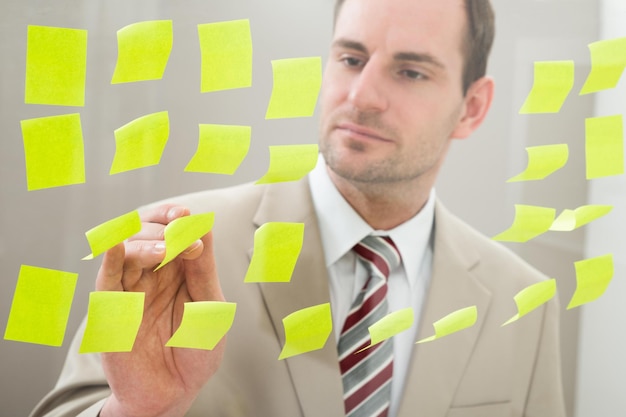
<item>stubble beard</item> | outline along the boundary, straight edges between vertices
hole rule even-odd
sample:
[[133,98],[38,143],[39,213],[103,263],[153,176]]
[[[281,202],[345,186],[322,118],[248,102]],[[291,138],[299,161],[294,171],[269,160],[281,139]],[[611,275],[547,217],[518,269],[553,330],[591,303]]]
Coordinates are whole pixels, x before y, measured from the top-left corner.
[[[320,150],[329,168],[338,176],[355,185],[366,186],[370,185],[377,188],[390,187],[395,184],[405,184],[419,182],[420,177],[427,176],[432,172],[435,176],[447,151],[449,141],[434,141],[424,137],[417,137],[408,139],[422,144],[421,152],[416,155],[407,155],[398,150],[388,158],[376,160],[367,166],[357,166],[349,162],[344,164],[342,160],[358,157],[358,154],[368,152],[367,146],[359,142],[352,141],[348,144],[347,149],[340,149],[338,141],[331,138],[332,130],[340,121],[349,121],[356,124],[373,129],[390,138],[402,138],[398,132],[381,121],[379,115],[361,112],[343,113],[330,116],[330,123],[321,125]],[[442,128],[443,136],[449,137],[457,123],[461,107],[461,103],[449,115]],[[395,145],[405,143],[401,140],[397,140]]]
[[[388,158],[375,160],[366,165],[358,165],[345,159],[358,159],[359,155],[371,152],[365,144],[354,141],[347,142],[347,149],[340,149],[336,139],[331,138],[332,130],[326,130],[321,132],[320,145],[320,150],[330,170],[343,179],[354,184],[378,186],[390,185],[394,183],[410,181],[420,176],[421,170],[419,166],[423,164],[419,161],[408,161],[406,156],[397,153]],[[340,115],[331,119],[330,127],[335,126],[338,120],[347,120],[358,125],[374,129],[387,137],[398,138],[397,133],[382,123],[376,115],[361,113],[353,115]]]
[[[402,172],[398,167],[405,164],[396,160],[397,158],[383,160],[372,162],[366,165],[355,166],[341,162],[344,157],[339,155],[333,147],[322,145],[321,152],[327,165],[338,176],[352,183],[373,184],[389,184],[397,182],[410,180],[419,176],[419,173]],[[355,154],[367,152],[364,145],[351,143],[349,146],[349,151]]]

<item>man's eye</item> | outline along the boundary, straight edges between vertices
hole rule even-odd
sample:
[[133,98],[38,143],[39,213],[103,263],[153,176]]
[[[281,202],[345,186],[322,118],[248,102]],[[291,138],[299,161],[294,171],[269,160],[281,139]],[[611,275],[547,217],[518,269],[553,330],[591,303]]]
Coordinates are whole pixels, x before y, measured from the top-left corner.
[[357,67],[361,65],[361,60],[357,58],[351,57],[344,57],[342,60],[346,66],[351,67]]
[[402,73],[401,74],[407,78],[415,80],[421,79],[425,79],[426,77],[424,74],[418,71],[412,70],[404,70],[400,72]]

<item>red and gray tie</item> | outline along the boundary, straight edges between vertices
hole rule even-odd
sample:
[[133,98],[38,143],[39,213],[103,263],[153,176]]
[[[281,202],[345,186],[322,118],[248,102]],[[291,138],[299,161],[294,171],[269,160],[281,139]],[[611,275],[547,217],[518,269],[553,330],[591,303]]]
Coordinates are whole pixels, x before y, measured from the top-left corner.
[[387,339],[373,347],[360,352],[359,351],[370,344],[369,327],[388,314],[387,291],[387,281],[390,271],[399,266],[401,261],[400,254],[389,237],[368,236],[353,248],[358,258],[369,272],[369,277],[354,301],[349,312],[338,343],[338,351],[344,389],[344,401],[346,416],[355,417],[379,417],[388,415],[391,392],[391,383],[393,372],[393,339]]

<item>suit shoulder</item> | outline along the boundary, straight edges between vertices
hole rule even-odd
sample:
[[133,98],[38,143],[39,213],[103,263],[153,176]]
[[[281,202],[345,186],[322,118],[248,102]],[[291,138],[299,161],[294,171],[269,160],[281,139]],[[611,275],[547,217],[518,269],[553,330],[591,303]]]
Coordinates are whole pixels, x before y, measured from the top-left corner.
[[261,198],[264,187],[256,185],[252,183],[246,183],[229,187],[207,190],[186,194],[176,196],[152,203],[141,208],[143,209],[166,203],[172,203],[188,207],[192,214],[202,213],[211,211],[220,212],[233,212],[248,207],[256,207]]
[[440,220],[435,224],[443,236],[442,240],[454,251],[461,254],[468,263],[475,263],[473,270],[481,276],[481,280],[491,281],[496,280],[511,281],[523,285],[529,285],[549,278],[508,248],[484,235],[462,220],[452,214],[439,204],[436,213]]

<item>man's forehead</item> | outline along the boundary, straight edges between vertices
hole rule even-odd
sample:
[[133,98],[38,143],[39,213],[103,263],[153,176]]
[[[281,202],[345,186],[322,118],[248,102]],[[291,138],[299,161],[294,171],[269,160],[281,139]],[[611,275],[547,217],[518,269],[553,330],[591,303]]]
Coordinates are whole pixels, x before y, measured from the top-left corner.
[[362,43],[366,48],[379,47],[386,43],[391,54],[406,53],[433,53],[444,48],[460,51],[465,31],[466,24],[464,0],[345,0],[336,20],[334,40],[342,39]]
[[[410,18],[420,15],[435,17],[449,17],[456,15],[460,12],[464,21],[467,10],[466,2],[472,0],[338,0],[336,4],[336,14],[335,19],[337,20],[342,11],[347,8],[353,11],[349,13],[353,18],[358,17],[352,12],[356,9],[373,9],[378,8],[379,12],[390,12],[400,10],[403,16]],[[379,13],[380,17],[384,16]]]
[[465,0],[345,0],[336,18],[335,30],[347,27],[365,25],[372,31],[378,27],[385,26],[390,28],[397,27],[406,30],[426,28],[431,30],[438,29],[441,34],[453,32],[457,32],[460,27],[464,28],[466,23],[466,15]]

